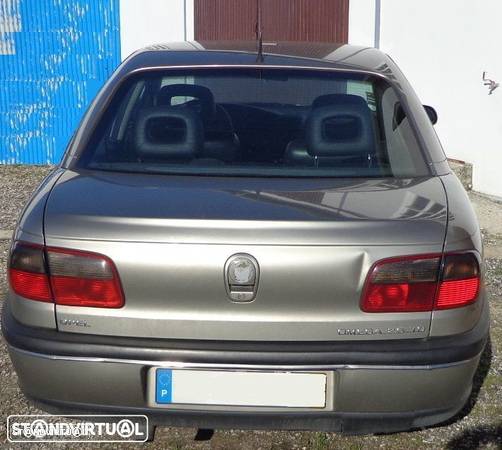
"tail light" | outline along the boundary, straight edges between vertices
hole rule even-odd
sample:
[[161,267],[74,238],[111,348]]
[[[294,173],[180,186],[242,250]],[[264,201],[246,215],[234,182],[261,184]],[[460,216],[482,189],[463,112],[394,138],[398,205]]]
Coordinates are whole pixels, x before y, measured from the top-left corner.
[[442,274],[442,280],[440,284],[436,301],[435,309],[446,309],[464,306],[474,302],[477,298],[480,285],[480,274],[478,261],[474,254],[469,253],[463,254],[453,254],[445,256]]
[[47,251],[50,275],[50,281],[56,304],[76,306],[83,306],[109,308],[118,308],[123,306],[124,301],[118,275],[112,260],[102,255],[80,251],[52,248],[48,248]]
[[8,276],[10,284],[15,293],[23,297],[34,300],[46,302],[53,302],[50,288],[49,279],[46,272],[45,261],[43,247],[29,244],[15,243],[12,249],[9,263]]
[[12,289],[20,296],[34,300],[52,302],[62,305],[110,308],[121,308],[124,304],[124,298],[118,274],[112,261],[103,255],[87,252],[55,248],[46,248],[18,242],[14,246],[11,252],[9,267],[9,278]]
[[472,252],[471,253],[448,254],[442,259],[441,255],[421,255],[387,259],[377,262],[370,271],[364,287],[361,305],[361,309],[366,312],[409,312],[430,311],[434,309],[447,309],[465,306],[475,301],[478,295],[480,283],[480,273],[478,259]]

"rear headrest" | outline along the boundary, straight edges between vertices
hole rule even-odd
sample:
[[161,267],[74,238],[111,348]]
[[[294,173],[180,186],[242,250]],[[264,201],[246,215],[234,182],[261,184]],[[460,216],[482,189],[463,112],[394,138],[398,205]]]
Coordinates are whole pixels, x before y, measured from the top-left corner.
[[363,99],[363,103],[353,104],[335,104],[313,109],[307,119],[306,126],[306,134],[307,148],[310,155],[319,157],[345,155],[356,155],[366,153],[371,154],[375,152],[375,142],[373,120],[370,110]]
[[135,129],[134,138],[137,153],[141,156],[174,159],[189,159],[195,157],[200,152],[203,142],[203,129],[201,121],[196,112],[187,109],[183,109],[166,106],[158,106],[139,110]]
[[201,107],[200,113],[203,120],[204,121],[210,120],[216,113],[216,108],[213,94],[209,89],[203,86],[187,84],[174,84],[170,85],[167,85],[161,88],[157,96],[157,104],[162,105],[171,106],[172,97],[183,97],[181,96],[193,97],[199,100]]
[[316,98],[314,100],[312,103],[312,108],[315,108],[337,104],[341,104],[345,105],[349,104],[360,105],[366,105],[365,100],[361,96],[349,94],[326,94],[328,95],[323,95]]

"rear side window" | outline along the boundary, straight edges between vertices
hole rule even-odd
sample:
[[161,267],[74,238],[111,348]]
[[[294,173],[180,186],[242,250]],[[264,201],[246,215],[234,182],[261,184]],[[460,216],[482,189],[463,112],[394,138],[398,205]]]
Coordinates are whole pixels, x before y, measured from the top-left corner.
[[302,177],[415,177],[429,174],[408,119],[392,87],[380,79],[361,74],[295,69],[199,69],[146,72],[130,78],[118,89],[78,161],[78,166],[95,170],[203,175]]

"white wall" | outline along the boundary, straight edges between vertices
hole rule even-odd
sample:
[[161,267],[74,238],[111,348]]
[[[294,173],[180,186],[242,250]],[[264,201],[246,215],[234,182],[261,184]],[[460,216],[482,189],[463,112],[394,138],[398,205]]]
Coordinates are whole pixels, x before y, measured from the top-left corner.
[[375,13],[375,8],[376,0],[349,0],[349,43],[358,45],[374,47]]
[[[424,103],[434,106],[438,110],[439,120],[436,129],[448,156],[473,163],[474,167],[473,188],[478,191],[502,197],[502,85],[490,97],[481,79],[483,70],[487,71],[489,76],[502,84],[502,27],[500,23],[502,16],[502,0],[484,0],[480,3],[469,0],[381,0],[380,48],[391,55],[405,73]],[[350,0],[349,42],[354,44],[373,45],[375,0]]]
[[121,58],[124,59],[137,49],[153,44],[187,40],[192,40],[194,31],[193,22],[194,24],[193,0],[120,0],[120,27],[121,49]]

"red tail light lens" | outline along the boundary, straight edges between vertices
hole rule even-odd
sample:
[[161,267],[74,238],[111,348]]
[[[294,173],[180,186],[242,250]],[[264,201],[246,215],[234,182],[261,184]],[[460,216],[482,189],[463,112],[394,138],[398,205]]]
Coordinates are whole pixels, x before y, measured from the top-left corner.
[[[12,249],[9,262],[9,281],[12,288],[15,293],[25,298],[64,305],[109,308],[121,308],[124,304],[124,298],[119,277],[114,264],[110,259],[102,255],[88,252],[55,248],[45,248],[41,246],[17,242]],[[46,265],[51,275],[47,275]]]
[[64,305],[109,308],[119,308],[123,306],[124,300],[120,283],[114,264],[110,259],[102,255],[86,252],[54,248],[48,248],[47,251],[49,267],[51,276],[50,280],[56,304]]
[[442,279],[436,301],[435,309],[449,309],[464,306],[472,303],[476,300],[479,293],[480,281],[480,273],[478,260],[473,253],[465,253],[463,254],[453,254],[445,256]]
[[381,261],[374,265],[368,277],[363,295],[363,300],[361,304],[361,309],[366,312],[406,312],[429,311],[433,308],[440,262],[440,255],[394,258]]
[[441,283],[435,309],[445,309],[464,306],[473,302],[476,300],[479,288],[479,278],[470,278],[472,279],[449,281],[444,281]]
[[43,247],[35,245],[16,242],[13,247],[10,255],[8,273],[10,286],[16,294],[25,298],[38,301],[49,302],[53,301],[50,289],[49,280],[46,274]]
[[445,309],[465,306],[475,301],[479,293],[480,277],[479,264],[475,255],[471,253],[449,254],[444,257],[443,267],[441,270],[441,255],[422,255],[388,259],[377,262],[371,269],[365,284],[361,304],[361,310],[371,313],[380,312],[409,312],[430,311],[434,309]]

